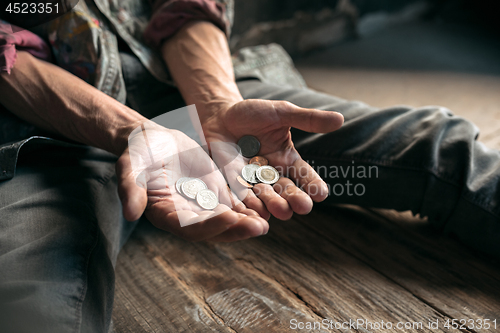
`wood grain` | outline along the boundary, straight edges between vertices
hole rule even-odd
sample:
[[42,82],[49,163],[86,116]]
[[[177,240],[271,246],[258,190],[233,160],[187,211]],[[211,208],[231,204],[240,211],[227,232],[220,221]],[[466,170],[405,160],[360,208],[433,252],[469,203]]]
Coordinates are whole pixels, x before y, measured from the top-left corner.
[[[436,309],[401,285],[350,254],[326,237],[310,230],[310,226],[293,220],[285,222],[272,221],[272,230],[267,236],[233,244],[217,244],[189,243],[145,225],[139,227],[120,255],[117,270],[117,290],[114,317],[116,332],[205,332],[210,331],[233,332],[289,332],[290,319],[294,318],[303,322],[327,319],[339,322],[361,319],[377,322],[422,322],[424,326],[431,320],[439,319],[442,323],[447,317],[441,309]],[[321,222],[336,224],[339,219],[346,219],[341,224],[350,223],[340,211],[339,215]],[[307,220],[309,224],[319,225],[318,215],[314,220]],[[394,330],[413,332],[418,330]],[[331,234],[337,238],[338,232]],[[393,252],[401,250],[397,246]]]
[[[457,319],[500,319],[500,272],[496,261],[487,259],[473,253],[455,241],[437,233],[423,221],[386,215],[382,218],[364,209],[352,206],[347,208],[337,207],[330,207],[321,212],[317,210],[309,218],[299,217],[300,221],[356,257],[371,267],[407,290],[442,314]],[[481,330],[496,333],[499,329]],[[330,216],[336,216],[333,224]],[[337,218],[340,214],[345,218]]]
[[276,281],[268,279],[260,279],[247,272],[248,265],[237,261],[233,262],[215,247],[209,244],[188,243],[171,235],[152,228],[143,224],[135,233],[120,255],[117,267],[117,288],[114,318],[116,332],[236,332],[262,332],[269,328],[278,329],[281,325],[280,319],[292,317],[314,319],[315,315],[305,306],[282,290],[275,290]]

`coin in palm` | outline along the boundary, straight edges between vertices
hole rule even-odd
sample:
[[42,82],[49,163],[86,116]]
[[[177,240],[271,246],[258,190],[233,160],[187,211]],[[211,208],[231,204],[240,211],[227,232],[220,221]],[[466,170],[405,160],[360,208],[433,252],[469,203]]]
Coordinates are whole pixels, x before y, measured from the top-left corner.
[[214,192],[208,189],[201,189],[196,195],[196,200],[199,206],[205,209],[210,210],[211,210],[217,207],[219,203],[217,196]]
[[185,196],[189,197],[187,198],[195,199],[198,192],[202,190],[207,189],[207,185],[200,179],[196,178],[194,178],[186,181],[181,185],[181,189]]
[[259,141],[256,137],[250,135],[246,135],[239,139],[238,143],[237,143],[241,150],[242,155],[245,157],[250,158],[258,154],[261,145]]
[[275,183],[279,180],[279,173],[274,167],[267,165],[266,166],[262,166],[257,169],[256,172],[256,178],[262,183],[271,185]]
[[242,170],[242,175],[243,179],[252,184],[254,184],[258,183],[258,181],[256,177],[256,172],[258,168],[261,168],[258,165],[254,164],[248,164],[244,166]]
[[189,177],[182,177],[178,179],[175,185],[176,191],[182,195],[186,195],[182,192],[182,187],[181,187],[184,182],[194,179],[195,178]]
[[249,189],[253,188],[253,185],[250,184],[246,181],[240,176],[237,176],[237,180],[239,184],[240,184],[244,187]]
[[260,156],[254,156],[249,162],[249,164],[255,164],[261,166],[267,165],[269,164],[268,160],[264,157]]

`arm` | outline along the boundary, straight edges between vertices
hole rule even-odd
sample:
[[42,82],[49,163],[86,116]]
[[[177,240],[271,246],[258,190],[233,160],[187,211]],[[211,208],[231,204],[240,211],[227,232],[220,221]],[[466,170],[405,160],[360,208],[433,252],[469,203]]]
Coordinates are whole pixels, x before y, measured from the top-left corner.
[[42,60],[37,59],[26,52],[18,52],[18,59],[10,75],[6,73],[0,74],[0,103],[17,116],[45,130],[62,135],[72,140],[106,150],[118,156],[122,154],[127,146],[129,133],[146,119],[138,113],[115,100],[63,69]]
[[175,35],[162,45],[162,54],[177,85],[187,105],[196,104],[201,118],[202,123],[220,109],[224,109],[238,102],[243,100],[235,81],[230,53],[225,34],[221,30],[211,23],[203,21],[195,21],[187,24]]
[[[230,225],[250,226],[242,237],[258,236],[265,231],[264,221],[242,204],[230,210],[222,205],[214,218],[204,218],[189,207],[189,202],[185,202],[186,209],[179,211],[175,206],[171,191],[163,185],[161,191],[146,191],[147,186],[138,187],[135,173],[131,166],[128,146],[130,133],[149,121],[137,112],[125,106],[61,68],[36,58],[25,52],[18,52],[18,60],[10,75],[6,73],[0,74],[0,103],[17,116],[43,129],[59,134],[76,141],[106,150],[120,157],[117,162],[118,190],[123,206],[124,217],[131,221],[139,219],[145,210],[147,218],[155,225],[190,240],[201,240],[214,238],[228,229]],[[181,133],[157,126],[159,130],[153,131],[156,137],[149,137],[168,147],[166,156],[174,150],[185,151],[197,151],[203,155],[203,149]],[[218,188],[222,194],[227,193],[226,184],[222,177],[218,178],[214,177],[212,189]],[[178,217],[202,221],[187,227],[181,228]],[[202,157],[198,154],[197,159],[187,158],[186,164],[195,163]],[[203,166],[210,167],[209,156]]]

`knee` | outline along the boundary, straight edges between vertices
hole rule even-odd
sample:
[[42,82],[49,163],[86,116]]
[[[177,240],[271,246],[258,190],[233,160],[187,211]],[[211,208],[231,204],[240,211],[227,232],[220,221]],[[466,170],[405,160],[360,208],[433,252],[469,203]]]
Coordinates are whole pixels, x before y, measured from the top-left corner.
[[472,122],[462,117],[454,115],[449,109],[442,107],[436,107],[432,106],[412,110],[410,113],[414,116],[413,122],[417,125],[416,129],[416,133],[429,133],[433,137],[446,137],[447,141],[468,140],[477,138],[480,130]]

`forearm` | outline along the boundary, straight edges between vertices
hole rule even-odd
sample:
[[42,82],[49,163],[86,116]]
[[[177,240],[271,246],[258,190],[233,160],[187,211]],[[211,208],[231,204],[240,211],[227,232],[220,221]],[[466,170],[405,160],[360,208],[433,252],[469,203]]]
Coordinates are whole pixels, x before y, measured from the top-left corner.
[[144,117],[71,74],[63,69],[49,63],[37,59],[25,52],[18,52],[17,62],[10,75],[4,73],[0,75],[0,103],[20,118],[33,124],[38,127],[51,132],[60,134],[72,140],[106,150],[117,155],[121,154],[127,145],[128,134],[143,121]]
[[219,28],[208,22],[199,21],[189,23],[180,30],[176,35],[164,42],[162,46],[162,55],[169,68],[171,74],[187,104],[196,104],[202,121],[216,110],[224,108],[242,100],[241,95],[235,82],[230,53],[225,34]]

